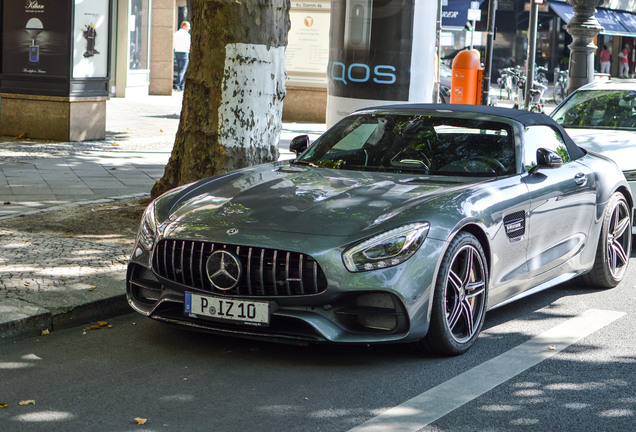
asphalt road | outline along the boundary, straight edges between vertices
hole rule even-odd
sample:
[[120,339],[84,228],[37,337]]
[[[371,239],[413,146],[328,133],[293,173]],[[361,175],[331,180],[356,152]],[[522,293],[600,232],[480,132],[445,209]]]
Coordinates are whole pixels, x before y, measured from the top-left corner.
[[[614,290],[596,291],[573,285],[563,285],[489,312],[481,337],[471,351],[461,357],[443,358],[421,354],[404,345],[366,346],[287,346],[218,337],[173,328],[133,314],[105,320],[113,327],[94,330],[87,327],[73,328],[38,337],[0,345],[0,405],[0,431],[277,431],[426,431],[632,431],[636,420],[636,261],[633,257],[625,281]],[[146,425],[138,425],[134,418],[147,419]],[[19,401],[35,401],[23,406]]]

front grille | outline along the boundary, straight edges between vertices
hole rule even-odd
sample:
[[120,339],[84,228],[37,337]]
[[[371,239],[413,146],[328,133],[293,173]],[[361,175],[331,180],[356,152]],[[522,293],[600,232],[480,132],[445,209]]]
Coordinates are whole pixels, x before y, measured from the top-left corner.
[[[161,277],[188,287],[225,295],[244,296],[301,296],[321,293],[327,289],[327,280],[321,268],[313,258],[301,253],[272,249],[197,241],[179,240],[161,240],[155,249],[153,260],[153,270]],[[238,284],[234,289],[222,291],[214,287],[207,276],[206,263],[211,254],[219,250],[224,250],[233,254],[239,259],[242,269]]]

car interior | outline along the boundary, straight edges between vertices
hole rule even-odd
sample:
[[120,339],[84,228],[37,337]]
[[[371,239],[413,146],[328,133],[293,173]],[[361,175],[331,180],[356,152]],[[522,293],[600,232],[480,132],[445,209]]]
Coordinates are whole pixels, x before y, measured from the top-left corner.
[[584,102],[579,102],[563,112],[565,113],[556,120],[565,127],[605,128],[614,129],[636,129],[636,91],[618,91],[608,92],[591,91],[582,93],[590,93],[582,96],[588,98]]
[[[310,161],[321,166],[340,169],[454,175],[497,176],[512,174],[515,168],[515,153],[511,130],[505,125],[480,121],[460,120],[449,118],[435,118],[427,116],[387,116],[380,117],[374,116],[356,120],[343,129],[341,134],[326,139],[331,145],[316,146],[320,149],[309,154]],[[324,152],[319,152],[322,146],[327,147]]]

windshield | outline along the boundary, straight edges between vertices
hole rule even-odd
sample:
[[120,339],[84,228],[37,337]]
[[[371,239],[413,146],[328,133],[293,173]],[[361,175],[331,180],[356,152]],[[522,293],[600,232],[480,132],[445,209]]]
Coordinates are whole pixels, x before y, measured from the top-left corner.
[[400,172],[443,175],[497,176],[515,173],[515,155],[512,128],[507,124],[465,119],[438,117],[426,115],[362,114],[347,117],[323,134],[297,161],[334,169],[389,172]]
[[575,92],[558,111],[552,114],[553,118],[565,128],[621,129],[626,130],[636,130],[636,90],[588,90]]

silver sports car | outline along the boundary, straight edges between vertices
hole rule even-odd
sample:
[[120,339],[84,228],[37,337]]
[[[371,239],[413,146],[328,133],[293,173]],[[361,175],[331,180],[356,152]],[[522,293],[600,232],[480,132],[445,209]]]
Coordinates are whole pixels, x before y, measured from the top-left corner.
[[436,353],[455,355],[467,351],[477,339],[487,310],[574,278],[600,288],[612,288],[622,280],[630,256],[633,197],[622,173],[612,160],[580,150],[557,123],[545,115],[501,108],[446,105],[404,105],[361,110],[342,120],[309,146],[307,137],[298,137],[290,143],[297,159],[242,169],[174,189],[155,200],[145,212],[127,271],[127,296],[133,309],[154,319],[220,334],[290,342],[378,343],[409,342]]

